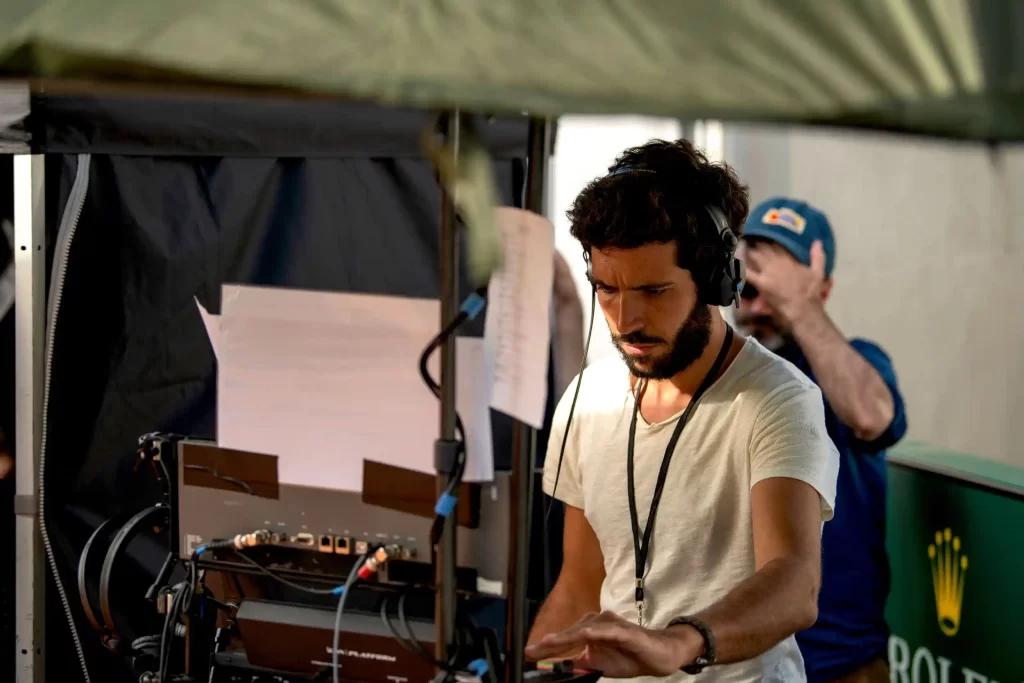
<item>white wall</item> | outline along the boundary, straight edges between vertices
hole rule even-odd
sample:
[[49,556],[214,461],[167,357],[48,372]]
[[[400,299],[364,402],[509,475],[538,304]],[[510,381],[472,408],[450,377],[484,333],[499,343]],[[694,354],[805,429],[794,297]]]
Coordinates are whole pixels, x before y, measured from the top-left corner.
[[[629,147],[645,143],[654,138],[673,140],[680,138],[681,126],[679,121],[672,119],[626,116],[567,116],[559,119],[555,150],[550,166],[549,213],[555,228],[555,247],[562,253],[573,272],[584,308],[585,323],[590,319],[591,289],[585,278],[585,268],[580,247],[569,231],[570,226],[565,214],[580,191],[593,179],[605,174],[617,155]],[[598,311],[594,324],[594,332],[588,359],[592,361],[616,353],[610,341],[607,325]]]
[[752,204],[775,193],[787,193],[818,205],[831,218],[837,241],[835,288],[828,309],[846,335],[873,338],[890,352],[905,395],[911,437],[965,452],[1024,466],[1018,421],[1024,410],[1024,323],[1021,291],[1024,287],[1024,197],[1017,192],[1024,184],[1024,148],[993,150],[984,146],[948,143],[891,135],[727,125],[723,154],[751,188]]

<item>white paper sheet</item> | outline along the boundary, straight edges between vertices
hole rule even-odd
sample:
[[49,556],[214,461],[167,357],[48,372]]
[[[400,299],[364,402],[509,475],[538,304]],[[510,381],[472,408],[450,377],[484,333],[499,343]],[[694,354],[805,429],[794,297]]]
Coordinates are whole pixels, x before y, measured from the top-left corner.
[[494,359],[494,382],[491,406],[538,429],[543,428],[544,412],[547,395],[547,379],[550,337],[550,310],[552,294],[554,263],[554,242],[552,225],[545,217],[524,210],[505,207],[497,210],[497,222],[502,241],[503,259],[502,267],[492,274],[488,290],[488,306],[485,327],[485,341],[488,355]]
[[198,299],[194,297],[195,302],[200,314],[210,342],[215,358],[219,359],[220,325],[220,316],[214,314],[210,314],[203,306]]
[[[219,446],[278,455],[281,483],[354,491],[361,490],[363,460],[372,460],[433,474],[433,445],[439,430],[440,405],[418,373],[419,355],[440,327],[439,302],[430,300],[225,285],[220,323],[218,390],[218,442]],[[482,339],[457,339],[457,407],[467,431],[467,481],[493,480],[492,434],[488,404],[491,376]],[[435,352],[431,371],[437,379],[439,363]]]

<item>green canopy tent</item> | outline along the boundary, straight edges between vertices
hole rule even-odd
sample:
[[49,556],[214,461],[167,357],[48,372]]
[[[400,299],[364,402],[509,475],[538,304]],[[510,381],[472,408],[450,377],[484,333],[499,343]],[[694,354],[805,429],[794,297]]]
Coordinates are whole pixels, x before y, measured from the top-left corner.
[[[320,0],[316,2],[266,3],[226,0],[141,3],[134,0],[7,0],[0,9],[0,74],[15,97],[0,98],[0,142],[9,153],[46,153],[46,130],[33,123],[34,108],[52,93],[86,92],[95,99],[129,93],[174,98],[214,92],[235,102],[337,98],[399,106],[534,116],[534,159],[544,158],[545,119],[568,113],[628,113],[707,119],[838,125],[989,142],[1024,141],[1024,48],[1018,39],[1024,27],[1024,4],[1011,0],[569,0],[555,3],[538,0]],[[42,398],[44,258],[22,254],[17,279],[19,308],[19,395],[31,448],[19,451],[19,552],[34,595],[41,600],[43,560],[35,536],[34,466]],[[21,622],[19,674],[33,681],[42,611],[29,609]],[[42,233],[31,201],[25,201],[18,228],[30,243]],[[26,159],[22,190],[30,200],[43,179],[42,167]],[[536,173],[528,205],[542,206],[542,176]]]
[[325,0],[301,3],[256,3],[228,0],[140,3],[129,0],[9,0],[0,11],[0,71],[15,76],[133,80],[158,85],[204,82],[284,89],[371,100],[395,105],[554,116],[565,113],[638,113],[692,119],[706,118],[850,125],[992,141],[1024,139],[1024,49],[1018,39],[1024,22],[1024,6],[1014,0],[571,0],[565,2],[456,0]]

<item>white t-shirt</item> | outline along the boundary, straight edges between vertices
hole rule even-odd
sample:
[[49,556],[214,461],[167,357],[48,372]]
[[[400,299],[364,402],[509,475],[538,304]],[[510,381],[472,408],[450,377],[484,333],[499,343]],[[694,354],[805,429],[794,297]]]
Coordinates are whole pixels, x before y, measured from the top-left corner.
[[[813,486],[820,494],[823,523],[833,516],[839,461],[838,453],[827,433],[820,389],[791,364],[768,351],[755,340],[747,339],[732,363],[705,394],[690,415],[674,452],[653,530],[645,579],[645,626],[659,629],[678,616],[694,614],[718,601],[755,571],[750,490],[756,482],[773,477],[795,478]],[[601,608],[635,621],[635,560],[627,493],[627,442],[634,401],[625,364],[617,356],[597,362],[585,370],[554,497],[583,511],[600,542],[606,575],[601,591]],[[807,678],[795,638],[791,636],[756,658],[739,664],[711,666],[696,679],[702,681],[803,681]],[[642,535],[665,449],[680,414],[652,426],[638,416],[634,462],[638,522]],[[544,472],[544,491],[552,495],[560,447],[576,382],[575,378],[558,404],[551,429]],[[695,680],[682,672],[669,677],[670,681]]]

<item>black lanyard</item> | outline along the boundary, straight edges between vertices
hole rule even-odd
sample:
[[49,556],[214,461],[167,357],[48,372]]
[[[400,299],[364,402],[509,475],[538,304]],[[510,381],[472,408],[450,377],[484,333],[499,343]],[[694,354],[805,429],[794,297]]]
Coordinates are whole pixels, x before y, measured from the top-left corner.
[[676,445],[689,416],[701,397],[714,381],[726,358],[732,342],[733,334],[732,328],[727,325],[724,342],[712,367],[702,381],[677,423],[668,444],[660,467],[642,540],[640,536],[634,482],[634,451],[635,435],[642,391],[642,387],[638,387],[633,413],[630,425],[627,458],[627,474],[628,496],[635,556],[635,598],[638,615],[638,624],[643,625],[644,591],[643,578],[646,568],[650,542],[654,526],[655,516],[665,484],[671,459]]

